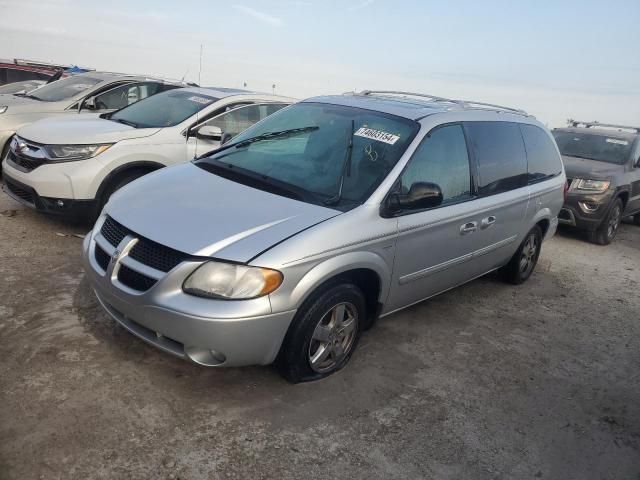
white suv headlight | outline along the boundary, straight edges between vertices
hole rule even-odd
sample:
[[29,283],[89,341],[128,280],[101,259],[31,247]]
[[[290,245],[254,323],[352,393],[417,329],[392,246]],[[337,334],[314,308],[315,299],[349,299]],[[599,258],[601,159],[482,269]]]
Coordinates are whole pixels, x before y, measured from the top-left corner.
[[236,300],[257,298],[268,294],[274,291],[281,285],[283,278],[282,274],[275,270],[214,261],[208,261],[196,269],[184,282],[183,289],[186,293],[203,297]]
[[571,185],[571,190],[578,190],[596,192],[603,192],[607,190],[610,185],[610,181],[595,180],[589,179],[574,179]]
[[53,162],[62,162],[88,159],[96,156],[102,153],[114,144],[98,144],[96,145],[48,145],[44,147],[50,160]]
[[7,106],[0,106],[0,114],[2,114],[6,112],[8,108]]

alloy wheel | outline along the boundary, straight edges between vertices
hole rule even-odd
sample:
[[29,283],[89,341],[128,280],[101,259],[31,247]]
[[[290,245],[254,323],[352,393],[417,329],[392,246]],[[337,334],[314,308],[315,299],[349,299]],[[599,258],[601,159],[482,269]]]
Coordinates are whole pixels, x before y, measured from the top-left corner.
[[533,233],[530,233],[524,245],[523,246],[520,261],[520,271],[523,276],[528,276],[535,266],[536,260],[537,260],[538,242],[537,236]]
[[336,305],[322,316],[315,329],[309,346],[308,357],[310,367],[316,372],[325,373],[337,368],[344,359],[348,356],[354,345],[358,326],[358,311],[352,303],[344,302]]
[[614,237],[619,227],[621,221],[621,217],[622,213],[619,205],[615,205],[613,210],[609,219],[607,231],[607,236],[610,240]]

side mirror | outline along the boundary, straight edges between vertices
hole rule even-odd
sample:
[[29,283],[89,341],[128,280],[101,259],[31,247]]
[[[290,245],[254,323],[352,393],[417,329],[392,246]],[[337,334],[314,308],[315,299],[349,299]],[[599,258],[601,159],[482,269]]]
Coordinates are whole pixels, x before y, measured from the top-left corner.
[[223,133],[221,128],[216,126],[207,126],[205,125],[196,130],[196,137],[208,140],[216,140],[220,141],[223,137]]
[[221,145],[221,146],[229,142],[233,137],[230,133],[226,133],[226,132],[222,134],[220,143]]
[[385,210],[387,214],[392,214],[402,210],[420,210],[437,207],[441,205],[443,201],[443,195],[441,189],[437,184],[426,182],[416,182],[411,185],[408,194],[402,194],[396,193],[391,195],[388,200],[387,205]]
[[89,110],[96,110],[96,108],[95,97],[89,97],[91,98],[87,98],[81,105],[82,105],[81,109],[82,108]]

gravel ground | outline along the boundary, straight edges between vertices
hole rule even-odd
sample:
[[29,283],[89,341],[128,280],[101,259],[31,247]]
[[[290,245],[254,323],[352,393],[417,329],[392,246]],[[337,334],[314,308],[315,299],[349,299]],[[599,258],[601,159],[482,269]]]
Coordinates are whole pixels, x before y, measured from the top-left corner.
[[348,368],[318,384],[288,385],[269,367],[218,370],[199,367],[160,353],[119,328],[99,309],[82,272],[80,257],[81,239],[70,235],[87,231],[35,214],[0,194],[0,317],[0,479],[165,479],[360,478],[509,479],[640,479],[640,228],[625,223],[614,245],[599,248],[566,231],[545,244],[537,271],[527,284],[513,288],[489,276],[384,319],[365,335]]

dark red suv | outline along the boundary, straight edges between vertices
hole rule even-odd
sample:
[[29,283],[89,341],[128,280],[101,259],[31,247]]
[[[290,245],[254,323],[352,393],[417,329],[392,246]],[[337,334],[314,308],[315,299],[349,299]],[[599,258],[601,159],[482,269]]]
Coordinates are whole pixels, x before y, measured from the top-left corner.
[[53,76],[62,72],[61,78],[69,74],[64,71],[71,67],[68,65],[61,65],[17,59],[11,60],[4,60],[0,59],[0,86],[10,83],[33,80],[42,80],[46,81],[50,80]]

